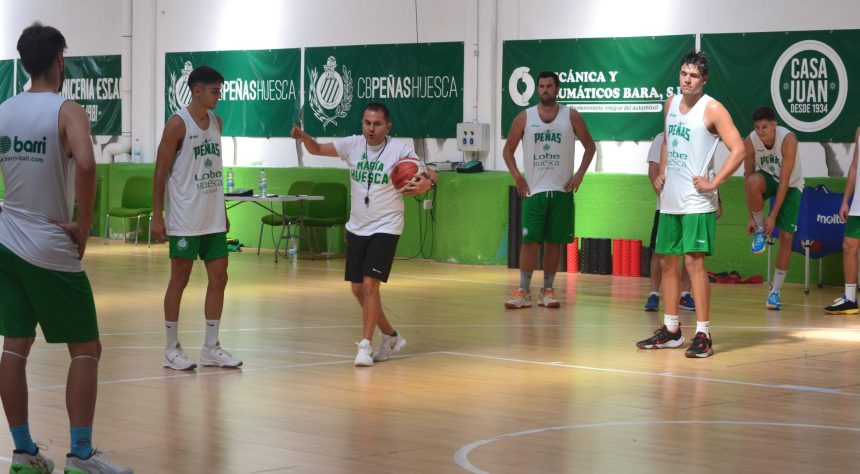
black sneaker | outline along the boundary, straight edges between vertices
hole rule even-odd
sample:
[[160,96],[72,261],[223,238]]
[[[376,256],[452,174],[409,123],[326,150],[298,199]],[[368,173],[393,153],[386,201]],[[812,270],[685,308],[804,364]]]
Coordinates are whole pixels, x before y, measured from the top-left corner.
[[695,335],[690,347],[687,350],[685,354],[687,358],[705,358],[713,355],[712,344],[712,340],[709,335],[702,332],[697,332]]
[[828,314],[844,315],[860,313],[857,302],[852,302],[848,300],[844,296],[834,300],[833,304],[824,308],[824,311]]
[[675,348],[683,344],[685,340],[681,332],[680,325],[676,332],[669,331],[665,324],[655,331],[653,336],[647,339],[637,342],[637,347],[641,349]]

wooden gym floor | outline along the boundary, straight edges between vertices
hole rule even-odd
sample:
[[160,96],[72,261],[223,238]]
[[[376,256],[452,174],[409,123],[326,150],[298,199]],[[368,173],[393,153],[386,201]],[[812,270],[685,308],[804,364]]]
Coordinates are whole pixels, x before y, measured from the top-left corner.
[[[224,347],[246,361],[241,371],[207,368],[179,373],[160,367],[164,342],[162,304],[169,266],[165,247],[91,241],[85,261],[95,292],[104,346],[94,438],[99,448],[114,452],[107,457],[140,473],[555,472],[637,472],[792,473],[856,471],[860,463],[860,322],[857,317],[824,315],[819,309],[841,294],[841,288],[814,289],[808,297],[797,284],[784,288],[782,312],[764,310],[765,287],[713,285],[712,324],[716,356],[702,360],[685,359],[682,350],[637,351],[635,344],[662,322],[662,314],[641,311],[649,287],[645,279],[559,273],[555,284],[563,305],[559,311],[536,307],[512,312],[501,307],[519,278],[516,270],[398,260],[382,295],[386,314],[409,342],[404,354],[368,369],[351,365],[360,333],[360,312],[342,276],[343,259],[273,263],[272,251],[232,253],[221,339]],[[48,446],[46,453],[62,467],[69,440],[63,393],[68,357],[65,347],[37,341],[29,361],[30,423],[34,438]],[[180,326],[181,341],[191,357],[196,359],[202,339],[205,274],[200,265],[186,291]],[[0,431],[0,465],[8,465],[13,443],[6,429]],[[692,328],[694,315],[684,312],[681,324]]]

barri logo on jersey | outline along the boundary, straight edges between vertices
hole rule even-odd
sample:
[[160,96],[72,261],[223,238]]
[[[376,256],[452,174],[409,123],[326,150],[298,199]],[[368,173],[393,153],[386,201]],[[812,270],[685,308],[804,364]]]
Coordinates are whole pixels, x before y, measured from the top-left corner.
[[[509,79],[508,86],[509,94],[513,102],[519,106],[528,106],[529,102],[535,91],[535,81],[529,73],[530,69],[524,66],[514,69]],[[521,92],[520,83],[524,83],[524,89]]]
[[337,120],[346,117],[351,107],[353,87],[353,82],[351,73],[345,66],[341,66],[342,76],[337,70],[337,62],[335,56],[329,56],[321,76],[316,68],[310,71],[309,104],[314,115],[322,124],[324,129],[329,124],[338,125]]
[[171,71],[170,76],[170,85],[168,89],[168,105],[172,114],[178,112],[181,108],[185,107],[191,102],[192,94],[187,82],[190,74],[193,70],[193,66],[191,61],[186,61],[178,76],[176,71]]
[[845,66],[839,55],[827,44],[814,40],[805,40],[794,44],[784,51],[777,61],[773,69],[771,79],[771,89],[772,99],[779,116],[790,126],[802,132],[816,132],[828,127],[837,119],[844,107],[847,99],[848,79]]
[[[31,161],[42,162],[45,157],[37,157],[31,155],[45,155],[47,151],[47,138],[43,137],[35,140],[24,140],[16,136],[12,137],[6,136],[0,136],[0,154],[3,160],[8,160]],[[20,153],[26,153],[29,155],[8,156],[9,152]]]

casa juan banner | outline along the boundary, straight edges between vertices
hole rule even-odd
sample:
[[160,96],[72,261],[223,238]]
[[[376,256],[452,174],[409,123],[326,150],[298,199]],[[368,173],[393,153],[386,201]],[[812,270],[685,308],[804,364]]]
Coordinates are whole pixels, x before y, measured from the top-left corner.
[[860,90],[856,87],[860,78],[860,30],[818,31],[701,35],[701,49],[710,56],[710,78],[705,91],[726,105],[741,133],[753,130],[752,113],[758,106],[772,106],[777,113],[779,123],[796,132],[799,140],[813,142],[853,142],[855,129],[860,123]]
[[574,107],[581,112],[594,139],[619,141],[651,139],[663,129],[663,107],[667,97],[678,93],[680,58],[695,47],[695,35],[673,36],[543,40],[516,40],[503,42],[501,133],[505,138],[515,117],[526,108],[538,104],[540,99],[537,92],[538,74],[545,70],[556,72],[561,82],[557,102]]
[[305,48],[305,103],[303,111],[304,127],[310,135],[338,137],[361,133],[361,113],[369,102],[381,102],[390,109],[392,125],[390,135],[417,138],[453,138],[456,134],[456,124],[463,120],[463,90],[464,46],[462,42],[439,43],[374,45]]
[[223,120],[222,136],[262,137],[289,137],[293,123],[299,118],[300,70],[301,53],[299,48],[287,49],[240,51],[182,52],[165,53],[165,121],[191,102],[191,92],[187,83],[191,71],[196,67],[204,65],[214,68],[225,78],[221,98],[215,111]]

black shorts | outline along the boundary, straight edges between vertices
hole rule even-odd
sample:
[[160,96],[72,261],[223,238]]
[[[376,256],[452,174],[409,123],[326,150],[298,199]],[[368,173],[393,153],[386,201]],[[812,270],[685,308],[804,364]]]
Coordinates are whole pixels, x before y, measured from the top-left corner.
[[656,246],[656,240],[657,232],[660,216],[660,210],[656,210],[655,213],[652,228],[650,240],[650,248],[653,250]]
[[380,233],[364,236],[357,235],[347,232],[347,246],[345,272],[345,280],[355,283],[361,283],[365,276],[372,277],[383,282],[387,282],[396,252],[399,235]]

